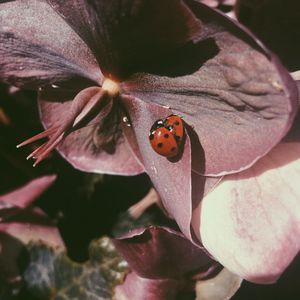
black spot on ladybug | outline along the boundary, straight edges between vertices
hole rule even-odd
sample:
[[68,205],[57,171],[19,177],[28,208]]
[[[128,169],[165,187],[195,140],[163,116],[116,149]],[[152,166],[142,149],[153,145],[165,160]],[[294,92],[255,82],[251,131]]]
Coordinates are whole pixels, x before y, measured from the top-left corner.
[[163,143],[158,143],[157,146],[158,148],[162,148],[163,147]]
[[180,124],[178,123],[180,122],[176,121],[174,122],[173,123],[173,124],[178,126]]
[[169,134],[164,134],[164,138],[169,138]]
[[171,152],[173,152],[177,149],[174,147],[173,147],[171,148]]
[[153,140],[154,139],[154,135],[152,134],[150,134],[149,137],[150,140]]

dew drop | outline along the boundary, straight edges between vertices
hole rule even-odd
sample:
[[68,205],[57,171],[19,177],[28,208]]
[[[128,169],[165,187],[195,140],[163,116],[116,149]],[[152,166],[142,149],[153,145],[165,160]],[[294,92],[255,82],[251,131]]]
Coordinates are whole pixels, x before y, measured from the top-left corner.
[[51,87],[55,89],[59,88],[59,86],[54,84],[51,84]]
[[125,116],[122,118],[123,122],[127,125],[125,126],[131,127],[131,125],[127,116]]

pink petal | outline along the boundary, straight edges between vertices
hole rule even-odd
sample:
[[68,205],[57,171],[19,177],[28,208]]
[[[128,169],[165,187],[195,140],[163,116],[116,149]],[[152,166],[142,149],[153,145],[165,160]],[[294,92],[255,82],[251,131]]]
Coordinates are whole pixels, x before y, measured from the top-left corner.
[[50,245],[54,247],[63,247],[64,245],[63,241],[61,237],[57,228],[40,208],[35,207],[27,211],[25,211],[20,214],[11,221],[0,224],[0,232],[7,234],[17,239],[23,243],[26,244],[32,240],[36,241],[41,240]]
[[238,174],[228,176],[217,188],[205,197],[202,204],[201,217],[200,233],[203,244],[216,259],[231,271],[250,281],[261,283],[270,283],[276,281],[297,254],[300,248],[300,190],[299,186],[300,174],[300,143],[288,143],[278,145],[265,157],[260,160],[250,169]]
[[33,180],[24,186],[17,189],[7,194],[0,196],[0,215],[6,208],[25,208],[32,204],[32,202],[36,200],[54,181],[56,178],[55,174],[50,176],[46,176]]

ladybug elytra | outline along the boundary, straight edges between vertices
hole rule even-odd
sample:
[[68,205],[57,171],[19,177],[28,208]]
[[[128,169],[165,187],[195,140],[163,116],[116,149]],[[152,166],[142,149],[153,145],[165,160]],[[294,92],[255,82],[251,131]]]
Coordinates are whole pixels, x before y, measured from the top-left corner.
[[161,119],[156,121],[151,128],[149,137],[150,143],[154,151],[161,155],[169,158],[174,157],[179,153],[180,148],[182,144],[184,133],[184,128],[182,119],[176,115],[171,115],[165,119]]

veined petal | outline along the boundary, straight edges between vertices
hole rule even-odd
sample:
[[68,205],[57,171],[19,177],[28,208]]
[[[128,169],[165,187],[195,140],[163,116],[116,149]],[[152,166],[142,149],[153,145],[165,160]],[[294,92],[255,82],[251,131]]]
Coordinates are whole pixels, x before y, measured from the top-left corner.
[[102,77],[99,68],[95,59],[88,48],[72,29],[58,16],[48,4],[43,1],[35,0],[26,0],[22,1],[5,1],[0,4],[0,77],[5,81],[11,84],[33,88],[47,84],[52,84],[78,77],[99,82]]
[[193,146],[192,157],[197,156],[201,157],[202,164],[193,164],[193,168],[202,174],[214,176],[237,172],[249,167],[278,143],[290,128],[298,106],[298,93],[295,83],[277,59],[257,40],[249,33],[219,13],[204,5],[195,1],[190,1],[192,10],[203,24],[202,36],[199,41],[187,44],[183,47],[174,51],[170,51],[164,58],[156,61],[141,73],[134,74],[123,85],[124,91],[144,101],[169,106],[173,112],[182,116],[185,122],[193,128],[198,138],[198,148],[203,151],[195,151]]
[[130,1],[112,0],[108,1],[102,0],[95,1],[75,0],[68,0],[64,1],[56,0],[47,0],[53,7],[74,29],[90,47],[97,58],[102,70],[106,76],[121,78],[125,76],[130,72],[140,67],[141,63],[167,52],[168,50],[181,45],[197,37],[202,29],[201,24],[195,17],[187,5],[181,0],[166,0],[162,1],[158,0],[134,0]]
[[217,260],[231,271],[250,281],[261,283],[268,283],[276,281],[300,250],[300,190],[299,186],[300,174],[300,143],[280,144],[248,170],[234,175],[230,175],[213,191],[203,199],[200,220],[200,233],[203,244]]

